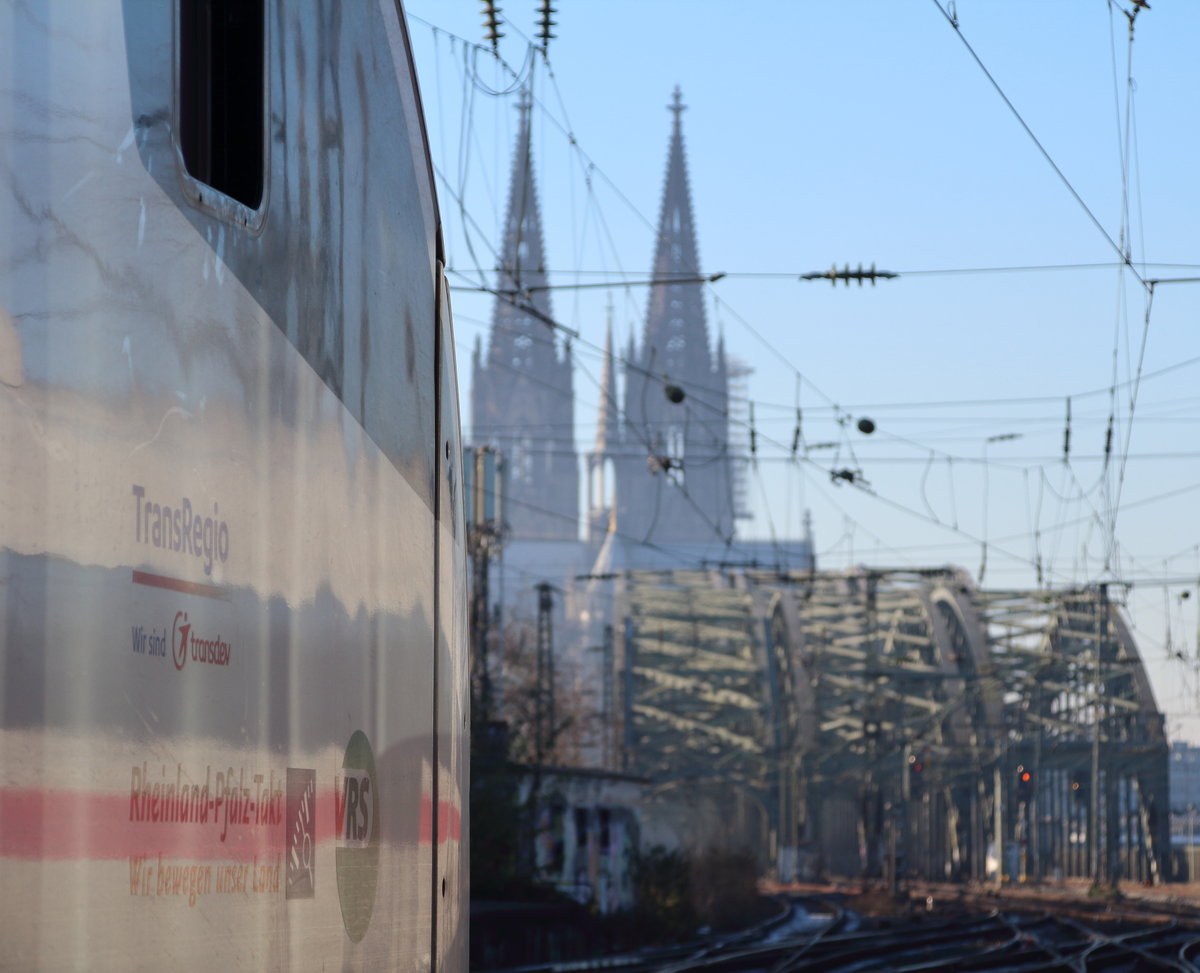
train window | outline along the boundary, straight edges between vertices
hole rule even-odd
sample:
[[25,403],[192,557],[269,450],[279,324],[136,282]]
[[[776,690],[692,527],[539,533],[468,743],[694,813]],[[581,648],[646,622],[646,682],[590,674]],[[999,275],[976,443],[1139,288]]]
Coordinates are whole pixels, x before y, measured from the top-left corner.
[[192,177],[254,210],[262,203],[264,182],[264,10],[262,0],[179,0],[178,40],[179,88],[179,139],[186,169]]

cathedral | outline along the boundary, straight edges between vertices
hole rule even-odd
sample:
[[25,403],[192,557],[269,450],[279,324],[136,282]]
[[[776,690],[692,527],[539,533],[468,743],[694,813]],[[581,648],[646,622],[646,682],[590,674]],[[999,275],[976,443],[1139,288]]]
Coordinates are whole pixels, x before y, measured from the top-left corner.
[[[616,702],[630,674],[618,675],[629,656],[619,612],[641,577],[688,572],[705,588],[726,586],[728,575],[711,569],[744,567],[813,571],[811,535],[788,541],[743,540],[735,536],[749,463],[748,448],[730,429],[742,430],[730,379],[746,367],[727,358],[723,337],[710,335],[683,131],[684,105],[677,87],[671,105],[665,176],[653,249],[645,320],[622,348],[615,348],[610,320],[605,333],[595,438],[583,451],[576,447],[572,348],[565,329],[556,327],[530,139],[529,100],[522,97],[489,331],[474,347],[470,373],[471,429],[468,448],[490,448],[498,454],[502,499],[492,528],[500,542],[476,561],[476,591],[483,591],[489,625],[477,633],[495,710],[524,725],[505,700],[556,698],[573,710],[575,764],[615,769]],[[524,684],[536,655],[537,696]]]
[[534,541],[584,542],[573,562],[606,545],[621,549],[605,567],[653,567],[667,545],[720,559],[734,542],[734,464],[729,441],[729,379],[723,340],[710,341],[682,128],[683,105],[678,87],[674,94],[665,179],[654,249],[648,310],[640,342],[631,339],[619,358],[614,355],[610,325],[606,338],[597,434],[586,458],[586,491],[581,497],[580,460],[574,442],[574,396],[570,345],[547,322],[553,318],[530,141],[529,102],[522,101],[487,353],[477,342],[472,363],[472,445],[496,447],[505,466],[506,544]]

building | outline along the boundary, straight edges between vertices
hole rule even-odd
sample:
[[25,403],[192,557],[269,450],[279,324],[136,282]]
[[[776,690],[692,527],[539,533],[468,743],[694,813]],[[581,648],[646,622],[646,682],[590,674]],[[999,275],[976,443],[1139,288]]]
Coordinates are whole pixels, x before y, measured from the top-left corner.
[[635,777],[579,768],[542,768],[537,774],[527,773],[520,780],[520,803],[527,803],[535,783],[539,791],[534,858],[535,872],[540,879],[579,902],[593,907],[603,915],[630,909],[635,903],[633,868],[640,837],[640,813],[646,781]]

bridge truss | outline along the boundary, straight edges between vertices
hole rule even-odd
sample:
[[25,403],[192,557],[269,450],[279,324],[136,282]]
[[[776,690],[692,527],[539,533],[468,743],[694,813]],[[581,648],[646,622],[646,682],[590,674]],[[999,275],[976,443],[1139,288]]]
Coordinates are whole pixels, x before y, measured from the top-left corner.
[[624,637],[612,655],[622,768],[652,779],[663,792],[682,790],[726,805],[728,819],[744,822],[743,835],[787,877],[801,868],[830,874],[943,879],[1089,877],[1105,885],[1121,877],[1158,882],[1165,874],[1169,839],[1166,742],[1163,723],[1131,633],[1108,587],[1028,591],[978,591],[963,571],[948,569],[798,573],[649,571],[626,573],[617,586],[617,611],[624,616]]

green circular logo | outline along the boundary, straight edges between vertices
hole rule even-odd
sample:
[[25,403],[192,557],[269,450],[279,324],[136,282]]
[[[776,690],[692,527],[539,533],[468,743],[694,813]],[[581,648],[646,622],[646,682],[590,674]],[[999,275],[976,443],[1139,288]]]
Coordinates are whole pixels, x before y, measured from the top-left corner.
[[360,730],[352,734],[346,750],[340,779],[335,782],[335,803],[337,844],[335,852],[338,890],[344,926],[352,942],[360,942],[365,935],[371,919],[377,888],[380,851],[380,811],[376,771],[372,750],[365,734]]

